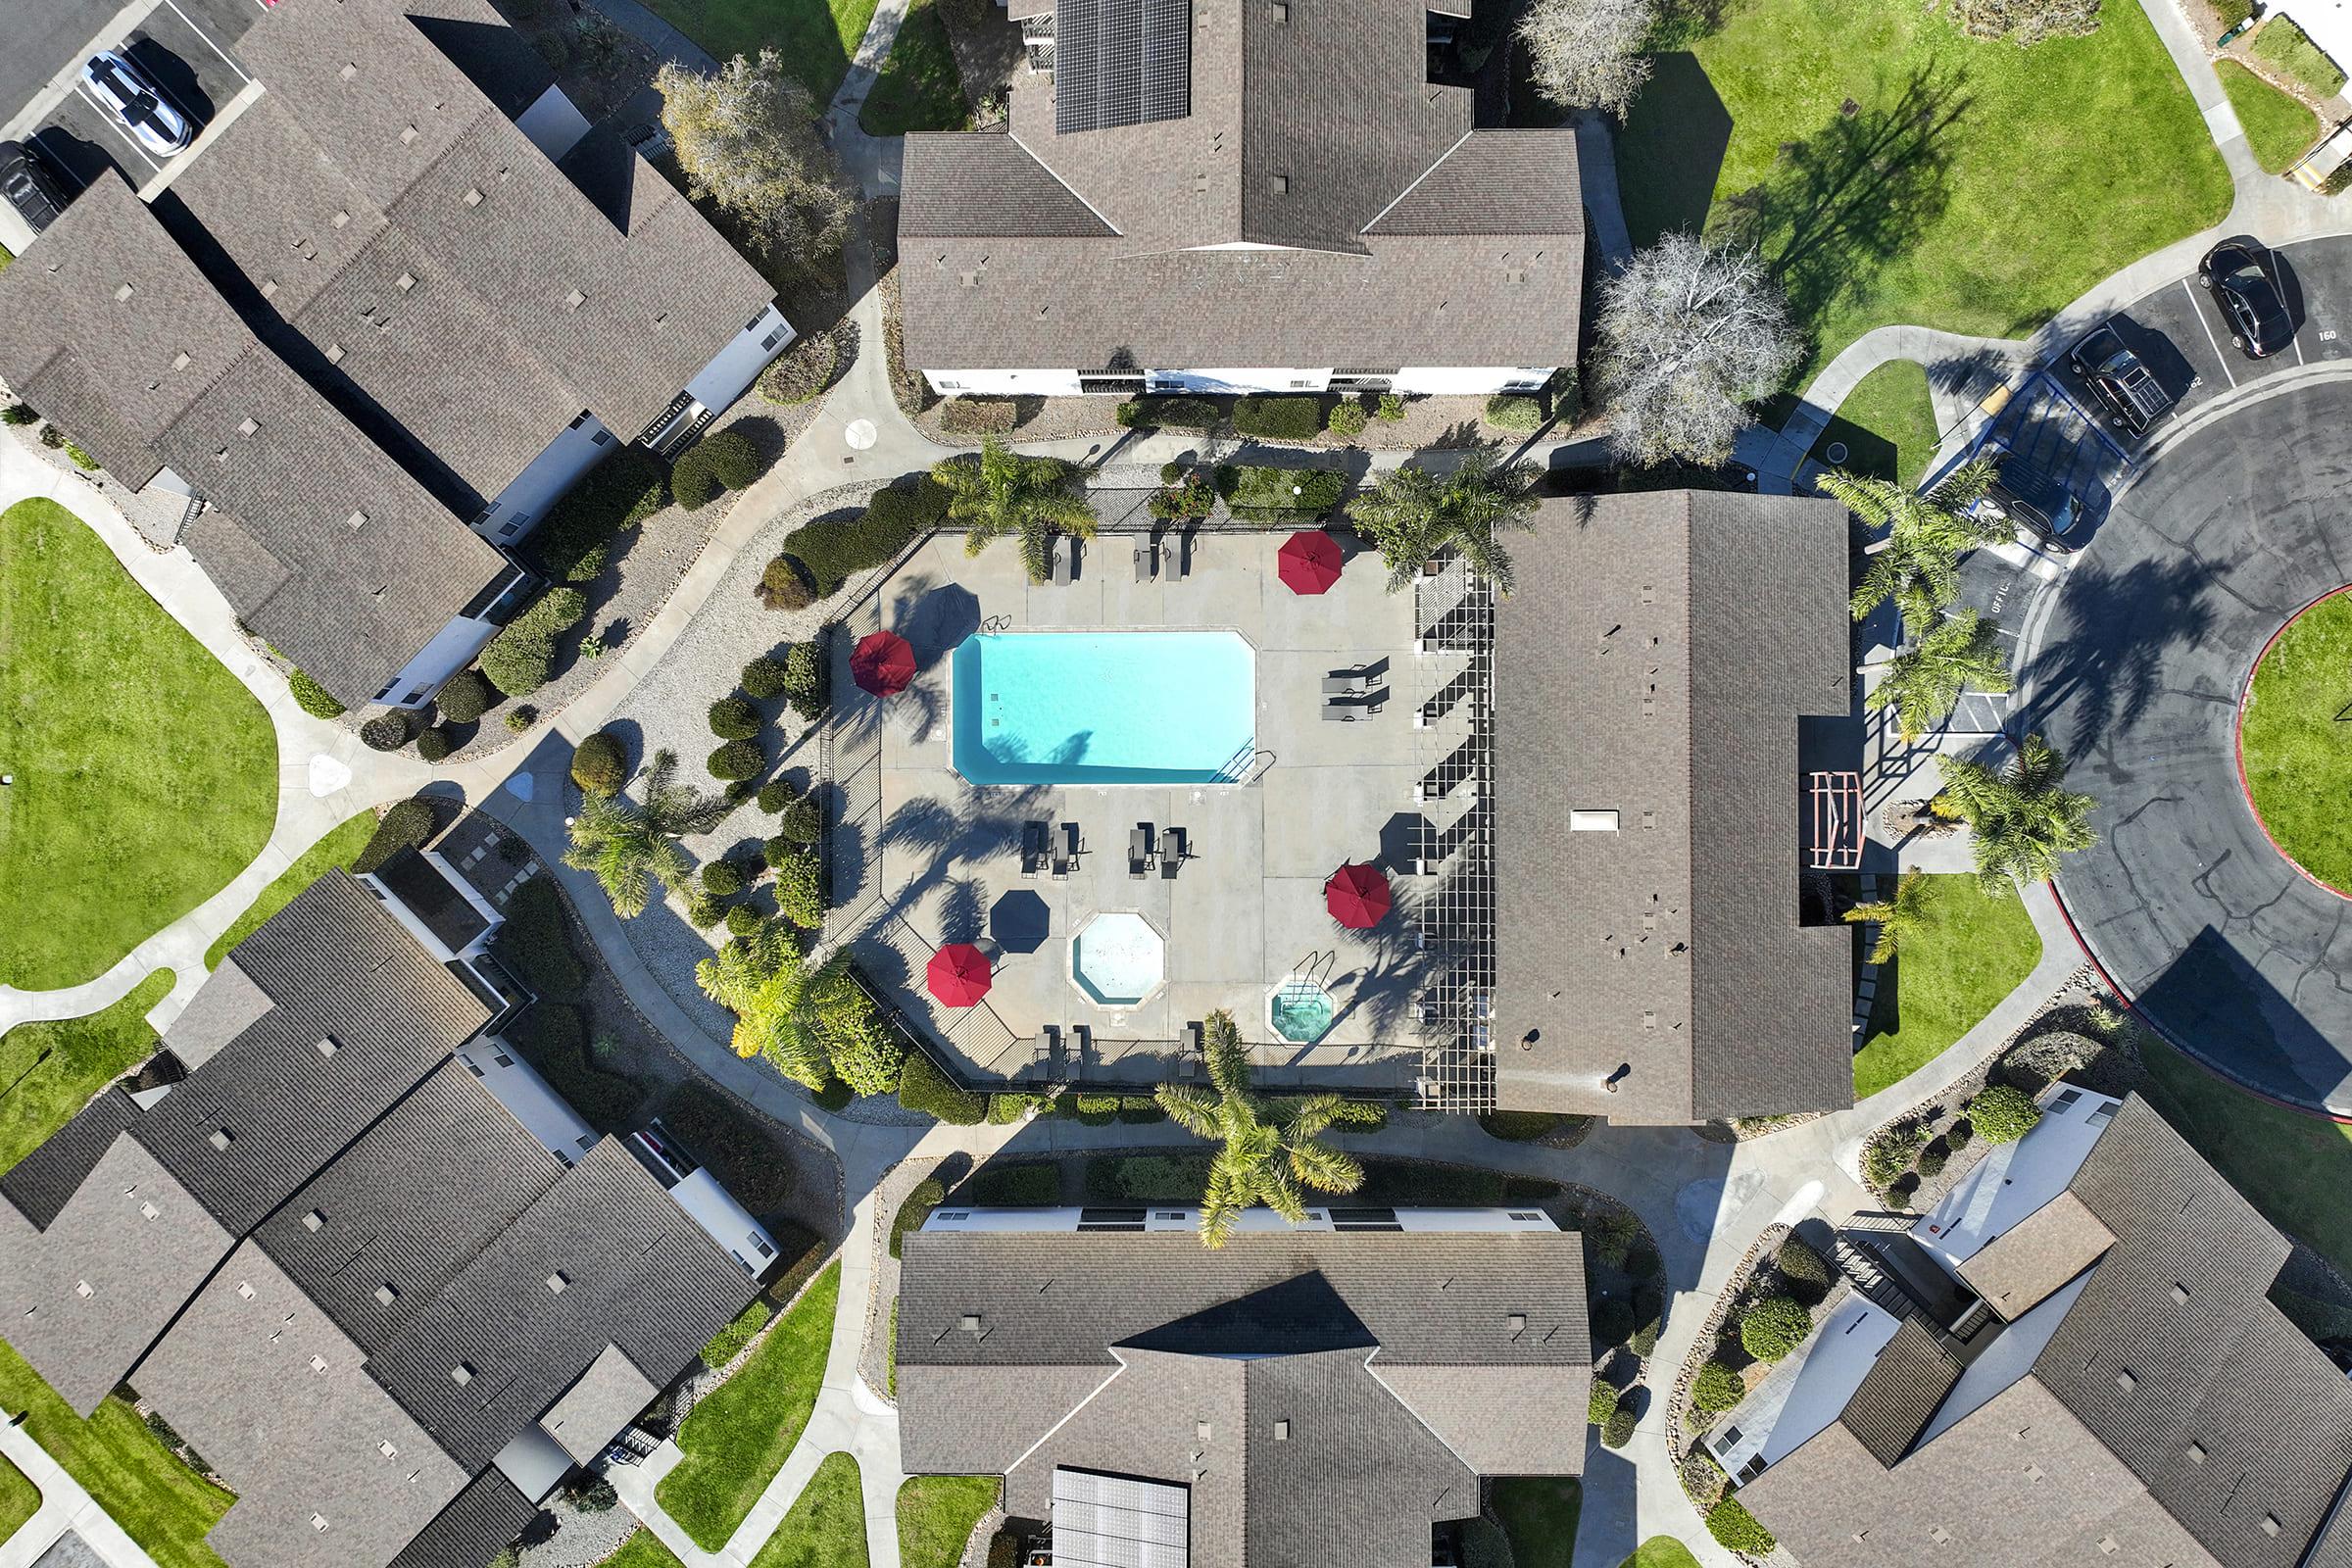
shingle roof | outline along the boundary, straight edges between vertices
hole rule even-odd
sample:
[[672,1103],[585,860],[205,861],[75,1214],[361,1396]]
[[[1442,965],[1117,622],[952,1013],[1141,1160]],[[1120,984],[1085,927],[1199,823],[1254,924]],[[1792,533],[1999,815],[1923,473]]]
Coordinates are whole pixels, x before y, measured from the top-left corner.
[[0,1176],[0,1193],[38,1229],[47,1228],[121,1133],[140,1115],[137,1105],[119,1083],[111,1083],[59,1129]]
[[1587,1436],[1558,1414],[1590,1403],[1592,1370],[1582,1365],[1523,1366],[1403,1365],[1375,1356],[1370,1371],[1470,1468],[1480,1474],[1568,1475],[1581,1474]]
[[496,1467],[484,1470],[390,1562],[389,1568],[479,1568],[518,1535],[540,1513],[535,1503],[522,1496]]
[[1548,131],[1487,129],[1472,132],[1410,186],[1367,229],[1372,234],[1500,234],[1581,236],[1585,226],[1574,144]]
[[1839,1419],[1875,1459],[1884,1466],[1898,1463],[1961,1376],[1960,1364],[1941,1339],[1919,1318],[1905,1319],[1854,1392]]
[[1115,231],[1007,131],[977,133],[912,133],[905,138],[903,183],[917,184],[924,194],[919,205],[902,205],[899,230],[902,237],[984,236],[1010,233],[1034,237],[1110,237]]
[[183,1067],[191,1071],[207,1063],[219,1051],[247,1030],[275,1004],[269,996],[242,968],[233,953],[225,955],[164,1034],[164,1045]]
[[539,1428],[557,1441],[574,1460],[584,1465],[598,1456],[615,1434],[657,1397],[660,1389],[616,1346],[609,1345],[581,1376],[540,1418]]
[[[1845,514],[1831,502],[1696,492],[1652,492],[1545,502],[1534,543],[1515,552],[1517,586],[1495,612],[1496,840],[1506,846],[1498,885],[1497,1098],[1506,1106],[1605,1113],[1613,1120],[1670,1123],[1850,1103],[1850,938],[1843,927],[1799,926],[1798,717],[1846,712],[1848,704]],[[1616,831],[1570,831],[1574,809],[1615,810]],[[1615,1094],[1602,1085],[1626,1066]]]
[[2096,1261],[2115,1241],[2113,1233],[2070,1191],[2044,1203],[2004,1234],[1991,1240],[1958,1266],[1961,1277],[2004,1319],[2015,1320]]

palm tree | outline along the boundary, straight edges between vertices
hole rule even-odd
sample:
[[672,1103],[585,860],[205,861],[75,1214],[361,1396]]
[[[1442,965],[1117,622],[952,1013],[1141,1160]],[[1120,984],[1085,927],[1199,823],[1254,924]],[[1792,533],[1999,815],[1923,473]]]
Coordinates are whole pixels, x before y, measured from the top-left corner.
[[1887,530],[1884,547],[1872,554],[1863,581],[1852,596],[1852,615],[1859,621],[1891,598],[1906,618],[1925,623],[1958,595],[1957,562],[1968,550],[2009,538],[2012,530],[2004,519],[1975,519],[1970,511],[1988,488],[1995,472],[1990,459],[1979,458],[1957,468],[1931,492],[1917,492],[1893,481],[1857,476],[1838,469],[1822,474],[1817,482],[1824,492],[1846,507],[1867,528]]
[[1016,455],[996,437],[986,437],[977,463],[959,457],[934,465],[933,478],[951,492],[948,518],[966,527],[966,555],[978,556],[992,540],[1009,534],[1020,537],[1024,561],[1033,581],[1043,582],[1048,575],[1050,543],[1056,533],[1090,540],[1096,533],[1097,519],[1088,500],[1071,488],[1073,466],[1056,459]]
[[1383,474],[1372,487],[1349,502],[1347,510],[1352,522],[1378,545],[1391,571],[1390,591],[1407,588],[1424,564],[1449,547],[1461,555],[1470,568],[1507,596],[1513,583],[1512,564],[1497,536],[1503,532],[1532,530],[1539,500],[1532,492],[1536,473],[1529,464],[1500,462],[1494,447],[1473,447],[1446,472],[1405,466]]
[[778,920],[765,920],[748,934],[729,939],[714,956],[701,960],[696,969],[697,983],[708,997],[738,1014],[731,1044],[740,1057],[768,1057],[789,1077],[814,1090],[822,1090],[831,1076],[831,1062],[820,1039],[808,1025],[803,1006],[808,983],[800,947]]
[[1865,700],[1871,710],[1893,709],[1902,741],[1909,745],[1951,713],[1964,690],[2005,694],[2014,684],[1996,629],[1972,610],[1942,617],[1913,645],[1897,653],[1881,680]]
[[1927,927],[1929,886],[1925,872],[1915,870],[1902,873],[1889,900],[1857,905],[1845,910],[1843,917],[1847,923],[1878,923],[1880,930],[1867,961],[1881,965],[1894,958],[1909,938]]
[[586,797],[571,829],[571,846],[563,858],[565,864],[594,874],[622,918],[633,918],[644,911],[655,883],[670,891],[688,890],[694,864],[677,840],[714,829],[732,808],[724,798],[676,783],[676,756],[667,750],[659,751],[639,780],[636,801],[622,795]]
[[1350,1193],[1362,1184],[1364,1172],[1354,1157],[1318,1141],[1342,1105],[1341,1096],[1327,1094],[1305,1097],[1278,1111],[1250,1093],[1248,1055],[1231,1013],[1219,1008],[1205,1019],[1203,1049],[1213,1094],[1195,1086],[1159,1085],[1154,1094],[1162,1109],[1188,1132],[1223,1143],[1211,1165],[1202,1207],[1200,1237],[1203,1247],[1220,1248],[1245,1209],[1261,1203],[1296,1223],[1306,1218],[1298,1185],[1334,1193]]
[[1987,894],[2005,894],[2016,884],[2046,880],[2054,874],[2060,855],[2089,848],[2097,840],[2086,819],[2096,803],[2091,796],[2063,789],[2067,761],[2037,734],[2025,737],[2012,763],[1999,771],[1974,760],[1941,757],[1943,787],[1931,804],[1937,814],[1972,826],[1978,878]]

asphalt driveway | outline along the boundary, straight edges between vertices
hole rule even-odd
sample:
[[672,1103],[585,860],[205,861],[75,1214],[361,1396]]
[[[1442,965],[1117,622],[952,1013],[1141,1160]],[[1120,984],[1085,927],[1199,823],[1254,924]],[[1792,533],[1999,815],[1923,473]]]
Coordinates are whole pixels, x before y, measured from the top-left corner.
[[2059,890],[2097,960],[2168,1037],[2230,1076],[2281,1100],[2352,1115],[2352,905],[2308,881],[2271,846],[2242,794],[2235,760],[2236,703],[2260,648],[2285,619],[2318,596],[2352,580],[2352,383],[2309,385],[2245,407],[2163,451],[2120,496],[2093,545],[2065,578],[2021,674],[2029,715],[2074,762],[2072,783],[2097,797],[2098,847],[2069,858]]

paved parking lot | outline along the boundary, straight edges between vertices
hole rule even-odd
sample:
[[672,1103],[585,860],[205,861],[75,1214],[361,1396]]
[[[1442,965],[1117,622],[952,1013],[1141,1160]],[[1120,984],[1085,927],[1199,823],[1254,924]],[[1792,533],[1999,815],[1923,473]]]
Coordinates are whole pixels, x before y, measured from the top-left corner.
[[0,120],[14,123],[31,118],[19,131],[82,185],[114,167],[137,189],[155,177],[170,161],[146,149],[75,78],[80,63],[99,47],[116,47],[156,83],[200,131],[246,84],[248,75],[234,57],[234,43],[264,12],[259,0],[160,0],[123,32],[110,28],[118,10],[77,0],[43,0],[43,25],[21,51],[13,43],[0,78]]

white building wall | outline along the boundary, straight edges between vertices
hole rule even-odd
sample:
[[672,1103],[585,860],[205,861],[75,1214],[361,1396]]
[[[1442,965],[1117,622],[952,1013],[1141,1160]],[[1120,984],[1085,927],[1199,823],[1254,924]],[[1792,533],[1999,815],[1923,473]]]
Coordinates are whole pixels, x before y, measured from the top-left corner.
[[1077,371],[1062,369],[967,369],[924,371],[933,390],[944,396],[970,395],[1008,396],[1076,396],[1081,390]]
[[1284,368],[1278,367],[1233,368],[1208,367],[1183,369],[1156,369],[1147,372],[1147,383],[1152,392],[1196,392],[1215,394],[1320,392],[1327,388],[1335,371],[1330,368]]
[[[1143,385],[1126,384],[1106,388],[1103,395],[1134,396],[1140,392],[1224,394],[1317,393],[1329,390],[1338,371],[1333,368],[1250,367],[1205,367],[1143,371]],[[1405,395],[1485,395],[1508,391],[1539,391],[1552,376],[1555,367],[1407,367],[1393,377],[1393,390]],[[1074,396],[1082,393],[1081,374],[1075,369],[1038,368],[930,369],[924,372],[933,390],[944,396]]]
[[544,518],[550,508],[620,442],[597,416],[584,412],[563,431],[500,493],[469,526],[482,537],[501,546],[514,545]]
[[1490,395],[1500,392],[1533,392],[1541,389],[1550,378],[1556,368],[1504,367],[1407,367],[1397,371],[1393,390],[1406,395]]
[[380,699],[386,706],[413,710],[424,706],[448,678],[468,665],[500,628],[494,621],[463,615],[454,618],[405,666],[386,689],[386,695]]
[[574,1162],[599,1141],[593,1129],[532,1066],[497,1036],[486,1036],[467,1043],[455,1054],[536,1141],[567,1162]]
[[774,1240],[708,1169],[698,1169],[669,1189],[669,1195],[714,1241],[727,1250],[754,1278],[764,1274],[777,1257]]
[[772,302],[756,317],[690,380],[683,390],[705,408],[724,412],[752,387],[764,368],[796,338],[797,334]]

